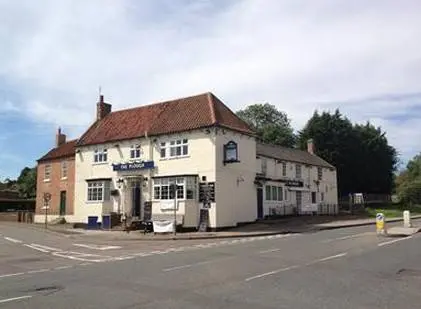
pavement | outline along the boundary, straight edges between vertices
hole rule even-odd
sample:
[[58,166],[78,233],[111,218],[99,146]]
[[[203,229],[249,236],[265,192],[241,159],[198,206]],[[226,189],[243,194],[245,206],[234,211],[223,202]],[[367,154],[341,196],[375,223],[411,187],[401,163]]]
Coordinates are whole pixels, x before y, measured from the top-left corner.
[[[419,292],[421,288],[421,234],[391,238],[378,236],[373,225],[299,233],[282,234],[229,239],[179,240],[141,242],[134,240],[121,241],[82,235],[69,235],[48,232],[23,225],[0,223],[0,308],[99,308],[103,309],[166,308],[233,308],[237,309],[322,308],[331,309],[354,308],[418,308],[421,300]],[[421,220],[413,220],[414,226],[421,226]],[[400,222],[390,223],[390,227],[401,226]]]
[[[65,234],[83,234],[87,236],[111,239],[116,240],[143,240],[147,241],[170,240],[180,240],[228,238],[249,237],[283,234],[294,233],[311,233],[317,231],[358,226],[373,225],[376,223],[375,218],[364,218],[354,215],[349,215],[345,216],[315,216],[287,217],[275,220],[263,220],[252,224],[248,224],[218,232],[194,232],[171,234],[157,234],[149,233],[145,234],[139,231],[132,231],[129,233],[118,230],[98,230],[76,229],[70,228],[70,224],[60,225],[61,224],[48,226],[49,231]],[[391,223],[403,221],[402,217],[387,218],[387,222]],[[44,224],[36,224],[31,226],[41,229],[45,229]],[[417,215],[410,217],[413,219],[420,219],[421,215]]]

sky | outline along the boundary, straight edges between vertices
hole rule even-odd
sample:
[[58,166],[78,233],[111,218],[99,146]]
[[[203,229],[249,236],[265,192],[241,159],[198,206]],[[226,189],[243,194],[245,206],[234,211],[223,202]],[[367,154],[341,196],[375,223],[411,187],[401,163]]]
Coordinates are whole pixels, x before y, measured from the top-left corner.
[[385,131],[391,145],[397,148],[403,164],[421,150],[421,2],[417,0],[341,0],[146,0],[142,1],[128,0],[37,0],[0,1],[0,179],[17,177],[24,166],[34,166],[37,159],[54,146],[55,134],[59,125],[69,138],[78,138],[94,119],[99,85],[107,102],[112,103],[115,110],[211,91],[234,111],[252,104],[269,102],[288,114],[295,129],[300,130],[316,109],[333,111],[337,108],[354,122],[364,123],[368,120]]

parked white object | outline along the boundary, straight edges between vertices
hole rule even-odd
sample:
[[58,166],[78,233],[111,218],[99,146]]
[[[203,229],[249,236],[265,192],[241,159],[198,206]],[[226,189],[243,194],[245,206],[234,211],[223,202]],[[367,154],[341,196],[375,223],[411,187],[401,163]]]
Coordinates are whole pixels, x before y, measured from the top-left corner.
[[404,225],[405,228],[411,228],[412,226],[410,212],[409,210],[405,210],[403,213]]

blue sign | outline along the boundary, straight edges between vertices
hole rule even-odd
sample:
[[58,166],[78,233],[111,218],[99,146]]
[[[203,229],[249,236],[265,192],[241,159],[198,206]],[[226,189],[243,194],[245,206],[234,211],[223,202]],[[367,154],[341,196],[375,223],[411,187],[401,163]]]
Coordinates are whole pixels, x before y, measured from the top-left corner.
[[143,161],[139,162],[125,163],[117,164],[113,164],[113,171],[128,171],[137,170],[148,169],[152,169],[156,166],[154,166],[154,161]]

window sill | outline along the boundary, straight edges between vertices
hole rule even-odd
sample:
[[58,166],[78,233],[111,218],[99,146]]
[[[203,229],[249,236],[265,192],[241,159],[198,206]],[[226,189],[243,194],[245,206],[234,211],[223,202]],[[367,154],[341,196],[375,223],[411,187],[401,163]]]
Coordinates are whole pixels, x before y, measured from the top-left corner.
[[183,155],[181,156],[172,157],[164,158],[160,158],[159,161],[175,160],[177,159],[190,158],[190,155]]
[[92,163],[92,165],[105,165],[109,163],[107,162],[96,162]]
[[64,181],[68,179],[67,177],[62,177],[61,180]]
[[106,202],[109,202],[107,201],[102,200],[100,201],[85,201],[86,204],[102,204]]
[[51,179],[44,179],[43,182],[46,183],[51,182]]

